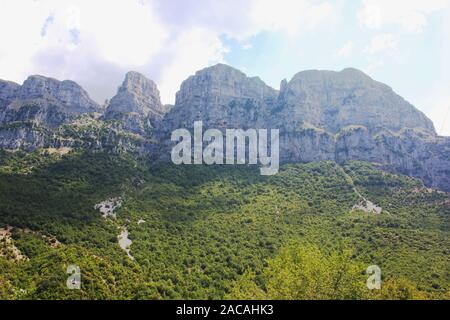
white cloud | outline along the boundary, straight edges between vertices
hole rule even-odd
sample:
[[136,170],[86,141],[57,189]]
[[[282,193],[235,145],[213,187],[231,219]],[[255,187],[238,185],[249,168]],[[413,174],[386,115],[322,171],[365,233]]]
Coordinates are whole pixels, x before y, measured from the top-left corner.
[[192,26],[206,28],[219,34],[223,34],[235,39],[243,41],[263,31],[274,32],[284,32],[293,34],[316,27],[325,22],[329,23],[335,17],[335,7],[327,0],[229,0],[225,1],[209,0],[185,0],[181,1],[171,0],[147,0],[157,2],[157,8],[161,13],[165,20],[179,27]]
[[37,1],[33,0],[16,1],[12,0],[2,0],[0,10],[0,38],[5,45],[0,46],[0,77],[21,82],[29,74],[36,73],[79,80],[81,70],[94,67],[96,63],[105,64],[109,63],[116,67],[132,68],[149,62],[161,49],[167,36],[164,26],[158,21],[150,4],[139,1],[120,0],[110,1],[98,1],[80,0],[75,2],[52,0]]
[[336,54],[339,57],[349,57],[353,52],[354,47],[354,43],[351,41],[347,41],[344,45],[344,46],[339,49]]
[[[434,74],[435,78],[434,86],[432,90],[419,91],[415,94],[419,97],[416,98],[417,104],[433,121],[436,129],[439,134],[447,136],[450,136],[450,61],[448,58],[450,55],[450,41],[442,41],[438,51],[440,54],[440,62],[439,60],[440,69]],[[443,24],[443,38],[450,39],[450,9],[445,12],[446,17],[442,20]]]
[[430,92],[423,98],[418,101],[418,107],[422,109],[426,114],[433,122],[436,130],[438,134],[446,136],[450,136],[450,92],[449,90],[450,86],[450,82],[444,83]]
[[365,53],[372,55],[381,53],[389,50],[393,50],[397,49],[397,41],[396,37],[392,34],[388,33],[382,33],[384,34],[379,34],[375,36],[372,38],[370,43],[364,50]]
[[322,2],[303,0],[280,0],[276,1],[268,0],[253,0],[253,6],[250,12],[250,21],[252,25],[253,33],[257,33],[261,31],[283,32],[289,35],[295,35],[302,31],[315,28],[325,22],[329,23],[335,16],[335,8],[328,2]]
[[155,0],[117,0],[113,1],[95,0],[0,0],[0,38],[3,44],[0,48],[0,78],[21,82],[30,74],[42,74],[61,79],[72,79],[84,86],[96,100],[100,101],[113,95],[125,72],[132,69],[142,72],[160,85],[164,102],[173,102],[176,90],[182,81],[196,70],[214,62],[223,61],[226,50],[220,39],[224,35],[239,40],[247,49],[252,36],[264,31],[273,32],[284,32],[293,35],[329,22],[333,18],[334,8],[329,2],[317,0],[281,0],[277,2],[266,0],[232,0],[226,1],[204,0],[169,1]]
[[41,39],[41,30],[44,22],[47,18],[49,13],[41,9],[39,3],[29,0],[24,0],[21,4],[27,6],[28,10],[23,10],[22,6],[17,4],[17,1],[10,0],[0,1],[0,37],[2,44],[0,47],[0,69],[1,75],[9,79],[17,81],[23,79],[24,71],[32,69],[31,59],[35,52],[40,49]]
[[363,49],[363,53],[366,55],[367,65],[364,69],[365,73],[371,74],[385,66],[385,60],[392,60],[393,59],[399,62],[401,61],[401,57],[400,52],[398,49],[398,42],[397,38],[394,34],[388,33],[382,33],[376,35],[372,37],[369,44]]
[[384,63],[381,59],[372,57],[369,57],[368,61],[368,65],[362,70],[367,74],[371,74],[376,71],[376,70],[381,68],[384,64]]
[[95,43],[98,48],[98,53],[107,60],[115,64],[123,66],[133,66],[145,64],[157,53],[161,50],[164,41],[167,37],[167,33],[162,23],[158,21],[157,17],[152,7],[145,3],[138,1],[120,0],[108,1],[106,5],[101,1],[96,1],[84,0],[77,3],[80,11],[80,31],[82,35],[86,33]]
[[439,10],[443,9],[449,6],[450,2],[449,0],[370,0],[364,0],[362,7],[358,13],[358,18],[361,24],[371,29],[380,29],[386,25],[400,25],[404,30],[414,32],[420,32],[426,27],[428,16]]
[[162,94],[162,100],[166,103],[174,103],[175,94],[179,89],[181,82],[196,71],[209,65],[224,61],[224,54],[228,51],[217,37],[216,34],[206,29],[194,28],[183,33],[168,46],[168,51],[174,53],[170,63],[163,67],[162,76],[159,86]]

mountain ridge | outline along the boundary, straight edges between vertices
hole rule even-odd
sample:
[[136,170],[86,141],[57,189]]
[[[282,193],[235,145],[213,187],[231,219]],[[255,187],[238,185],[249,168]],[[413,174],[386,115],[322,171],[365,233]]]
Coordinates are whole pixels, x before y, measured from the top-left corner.
[[[156,83],[137,72],[128,72],[116,95],[103,108],[92,101],[87,92],[73,81],[61,81],[41,76],[30,76],[22,86],[12,82],[0,81],[0,148],[32,150],[41,147],[70,146],[105,147],[107,142],[115,151],[119,145],[126,150],[133,150],[159,161],[168,161],[173,144],[170,140],[170,134],[174,129],[183,128],[192,129],[194,121],[203,121],[204,128],[217,128],[223,130],[227,128],[263,128],[280,130],[280,157],[282,162],[310,162],[328,160],[340,163],[350,160],[360,160],[380,163],[388,170],[420,178],[429,186],[450,190],[450,138],[438,136],[431,121],[420,111],[397,94],[388,86],[373,79],[361,71],[353,68],[347,68],[340,71],[309,70],[298,72],[290,81],[282,80],[279,91],[267,85],[258,77],[249,77],[241,71],[224,64],[218,64],[198,71],[181,83],[174,106],[162,105]],[[70,137],[61,138],[58,129],[61,125],[68,126],[79,116],[93,118],[92,123],[105,129],[105,139],[92,132],[86,134],[91,142],[86,143],[86,138]],[[128,132],[136,137],[131,139]]]
[[153,126],[162,119],[165,109],[160,100],[160,94],[156,84],[152,80],[148,79],[143,75],[134,71],[130,71],[125,75],[125,79],[117,91],[116,95],[111,99],[107,105],[103,118],[105,120],[117,120],[122,123],[122,127],[137,134],[145,134],[146,127]]

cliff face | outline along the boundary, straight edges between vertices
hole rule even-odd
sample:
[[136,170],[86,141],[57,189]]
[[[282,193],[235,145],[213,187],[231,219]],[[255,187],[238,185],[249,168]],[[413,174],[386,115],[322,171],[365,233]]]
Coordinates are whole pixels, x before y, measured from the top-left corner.
[[24,101],[36,99],[41,99],[58,104],[62,112],[75,115],[80,114],[100,111],[100,106],[90,98],[87,92],[75,82],[69,80],[59,81],[54,79],[41,76],[30,76],[23,84],[20,89],[16,100],[22,100]]
[[15,83],[2,81],[0,83],[0,147],[15,149],[16,148],[32,148],[39,147],[44,145],[49,136],[48,129],[54,129],[63,124],[69,123],[77,117],[83,114],[88,113],[100,112],[101,108],[97,103],[90,99],[86,91],[73,81],[59,81],[54,79],[41,76],[30,76],[21,86]]
[[283,127],[288,131],[294,131],[306,125],[311,125],[325,130],[332,133],[337,133],[343,128],[353,125],[360,125],[366,127],[372,134],[386,129],[396,131],[407,128],[412,129],[422,129],[435,135],[434,127],[432,123],[425,115],[403,99],[387,86],[373,80],[362,72],[355,69],[346,69],[340,72],[326,71],[307,71],[298,73],[291,81],[283,86],[279,98],[277,112],[273,120],[279,127]]
[[332,160],[339,163],[351,160],[363,160],[382,164],[386,169],[420,178],[428,185],[450,191],[450,138],[437,137],[432,122],[421,112],[398,95],[389,87],[372,79],[360,71],[353,69],[346,69],[340,72],[324,71],[308,71],[299,73],[288,83],[282,83],[276,111],[267,123],[268,127],[276,127],[280,129],[280,156],[285,161],[303,161]]
[[88,97],[88,93],[73,81],[61,81],[41,76],[30,76],[21,86],[17,84],[9,82],[0,81],[0,124],[6,125],[16,122],[30,122],[44,127],[53,128],[70,121],[79,115],[86,113],[96,112],[100,111],[100,106]]
[[428,186],[450,191],[450,137],[440,137],[418,129],[403,129],[398,132],[385,131],[372,136],[366,128],[357,128],[341,134],[336,141],[336,146],[335,161],[340,162],[351,160],[362,160],[380,163],[388,170],[419,178]]
[[244,73],[223,64],[219,64],[212,67],[201,70],[183,82],[179,91],[176,96],[176,102],[174,106],[164,119],[164,127],[169,129],[176,128],[192,128],[194,121],[202,120],[205,127],[226,128],[252,128],[261,124],[268,115],[273,104],[276,100],[278,92],[268,86],[261,79],[247,77]]
[[20,90],[20,85],[16,83],[8,81],[0,80],[0,112],[2,112],[6,106],[14,100],[17,95],[19,90]]
[[166,107],[161,104],[159,91],[155,83],[139,73],[135,72],[128,72],[122,84],[119,88],[117,93],[111,100],[107,108],[103,118],[106,120],[116,120],[121,125],[123,129],[131,131],[135,133],[145,135],[146,131],[156,126],[162,119],[166,111]]
[[241,72],[226,65],[217,65],[200,71],[182,83],[180,90],[177,94],[176,104],[166,116],[159,131],[163,146],[159,152],[159,157],[168,160],[172,143],[167,142],[170,137],[170,132],[179,128],[192,128],[194,121],[202,120],[204,129],[213,128],[263,128],[280,130],[280,159],[285,162],[306,162],[328,160],[340,163],[350,160],[362,160],[380,163],[388,170],[399,172],[420,178],[430,186],[450,190],[450,138],[437,137],[432,122],[421,112],[398,95],[389,87],[372,79],[360,71],[353,69],[346,69],[340,72],[324,71],[309,71],[297,73],[290,82],[284,80],[281,84],[279,92],[269,87],[257,78],[250,78]]
[[[61,124],[72,126],[76,118],[87,113],[102,111],[80,86],[71,81],[59,81],[39,76],[32,76],[21,86],[12,82],[0,81],[0,147],[13,149],[18,148],[32,149],[37,147],[70,144],[99,148],[109,145],[113,149],[132,150],[159,160],[170,159],[171,142],[170,135],[173,130],[181,128],[192,129],[195,121],[203,120],[203,128],[280,129],[280,159],[284,162],[304,162],[330,160],[340,163],[350,160],[361,160],[379,163],[386,169],[422,179],[427,185],[450,191],[450,137],[437,137],[432,123],[426,116],[384,84],[377,82],[358,70],[346,69],[340,72],[322,71],[309,71],[297,73],[290,82],[282,81],[279,91],[267,86],[260,78],[250,77],[229,66],[221,64],[198,71],[182,83],[174,106],[162,105],[156,84],[137,72],[129,72],[102,116],[89,120],[91,131],[82,129],[86,142],[60,139]],[[106,132],[108,136],[100,138],[98,132]]]

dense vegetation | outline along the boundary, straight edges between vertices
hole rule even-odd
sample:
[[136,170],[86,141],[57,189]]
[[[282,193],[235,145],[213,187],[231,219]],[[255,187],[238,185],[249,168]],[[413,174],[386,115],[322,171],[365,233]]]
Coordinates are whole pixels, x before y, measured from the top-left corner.
[[[351,162],[341,166],[331,162],[284,165],[277,176],[261,177],[258,168],[249,166],[179,166],[145,163],[125,154],[119,155],[73,151],[66,155],[41,150],[31,153],[0,151],[0,228],[13,227],[11,233],[12,243],[27,259],[15,259],[7,250],[11,243],[0,242],[0,298],[15,299],[74,299],[87,298],[110,299],[214,299],[218,298],[359,299],[378,299],[449,298],[450,271],[450,203],[448,194],[424,188],[418,180],[387,173],[369,163]],[[117,219],[103,218],[93,205],[107,199],[121,196],[124,204],[117,211]],[[382,271],[383,282],[381,291],[370,291],[365,287],[367,276],[365,272],[368,265],[379,265]],[[67,267],[72,264],[79,265],[82,275],[82,290],[66,289]],[[361,195],[382,207],[384,211],[379,215],[351,209],[360,199]],[[117,236],[123,226],[130,232],[132,261],[118,245]]]

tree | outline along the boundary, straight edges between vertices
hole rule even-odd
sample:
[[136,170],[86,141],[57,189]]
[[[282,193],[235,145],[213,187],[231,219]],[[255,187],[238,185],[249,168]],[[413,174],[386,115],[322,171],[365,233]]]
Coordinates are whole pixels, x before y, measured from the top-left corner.
[[418,290],[415,284],[409,280],[404,278],[398,279],[391,279],[384,281],[381,287],[381,290],[373,292],[372,297],[373,299],[384,300],[424,300],[429,299],[428,295],[424,292]]
[[336,251],[328,254],[322,252],[317,246],[294,244],[281,249],[279,255],[272,259],[268,260],[268,266],[262,271],[262,285],[257,285],[255,274],[251,272],[246,273],[236,281],[228,297],[235,299],[269,299],[308,300],[343,299],[363,299],[368,291],[365,285],[364,266],[351,260],[351,251],[346,250]]

